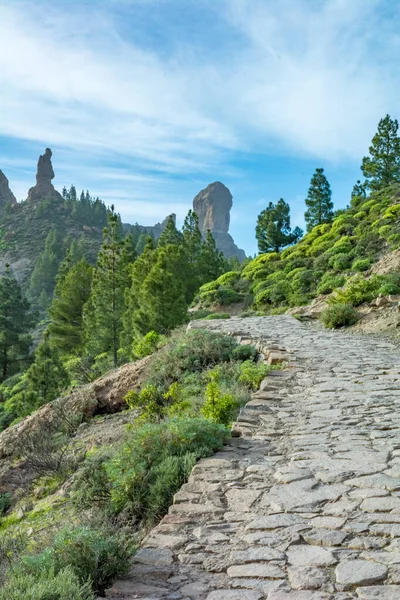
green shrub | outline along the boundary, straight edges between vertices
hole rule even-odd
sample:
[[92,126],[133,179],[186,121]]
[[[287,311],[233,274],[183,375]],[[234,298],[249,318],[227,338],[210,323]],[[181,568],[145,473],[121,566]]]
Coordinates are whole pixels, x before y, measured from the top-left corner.
[[343,304],[349,304],[352,306],[357,306],[365,302],[369,302],[377,296],[378,290],[382,284],[383,280],[381,277],[374,275],[370,278],[366,279],[361,275],[357,275],[348,281],[346,287],[342,290],[337,290],[333,299],[333,302]]
[[344,271],[348,269],[351,265],[352,261],[352,255],[345,253],[341,254],[337,254],[332,256],[329,261],[329,266],[333,268],[336,271]]
[[381,294],[386,296],[387,295],[396,295],[400,294],[400,286],[397,285],[393,283],[386,283],[377,290],[377,295]]
[[235,284],[240,278],[240,272],[236,271],[229,271],[220,276],[216,281],[217,284],[221,286],[230,286]]
[[368,270],[371,265],[371,260],[368,258],[364,259],[358,259],[353,262],[352,267],[351,265],[352,270],[357,271],[363,272]]
[[335,276],[328,272],[323,276],[319,285],[317,289],[317,294],[329,294],[335,289],[343,286],[345,282],[345,277],[340,275]]
[[259,363],[257,364],[249,360],[243,362],[240,368],[240,375],[239,380],[253,390],[257,390],[268,372],[270,371],[270,367],[264,363]]
[[232,394],[223,394],[220,389],[218,381],[214,380],[209,383],[206,388],[206,399],[201,411],[206,418],[218,423],[225,425],[229,425],[235,417],[238,409],[238,402]]
[[336,304],[330,306],[322,312],[321,319],[322,323],[328,328],[337,328],[345,326],[349,326],[355,324],[358,319],[357,313],[351,305],[347,304]]
[[198,372],[231,359],[234,350],[238,344],[232,337],[218,333],[198,329],[200,330],[191,330],[186,334],[178,333],[172,336],[168,345],[152,357],[147,368],[149,375],[149,383],[152,383],[166,391],[174,381],[179,381],[184,374]]
[[222,312],[220,313],[212,313],[205,317],[206,320],[224,319],[228,319],[232,316],[228,313],[224,313]]
[[42,571],[60,573],[67,567],[71,568],[81,584],[90,581],[94,592],[102,595],[115,579],[129,570],[130,566],[129,560],[130,554],[126,546],[115,536],[107,532],[96,531],[86,527],[79,527],[75,528],[65,527],[55,538],[52,545],[45,549],[40,555],[26,555],[21,558],[21,562],[25,570],[32,575],[38,576]]
[[150,331],[133,345],[133,355],[138,358],[143,358],[154,353],[161,347],[165,344],[166,340],[165,336],[160,335],[154,331]]
[[215,294],[215,298],[216,302],[222,305],[227,305],[240,302],[243,300],[243,296],[231,288],[223,286],[219,288]]
[[152,420],[160,418],[165,414],[165,399],[161,391],[153,384],[148,384],[143,387],[140,392],[135,390],[128,391],[124,398],[130,409],[142,408],[142,417],[149,420]]
[[255,347],[249,344],[244,344],[242,345],[238,345],[234,350],[232,354],[233,360],[237,360],[241,361],[252,360],[254,361],[257,355],[257,351]]
[[44,570],[36,574],[25,573],[22,566],[17,566],[7,575],[5,584],[0,590],[0,600],[94,600],[94,595],[92,591],[90,582],[81,583],[78,578],[74,573],[71,567],[67,567],[60,571],[56,572],[53,569],[48,571]]
[[[200,458],[211,455],[215,451],[221,449],[228,432],[225,427],[202,418],[180,418],[162,422],[158,424],[145,424],[131,431],[125,443],[105,465],[110,487],[110,508],[115,514],[123,511],[139,522],[150,525],[161,515],[159,507],[155,512],[155,504],[149,505],[149,499],[157,496],[155,491],[160,489],[160,477],[162,476],[164,491],[163,507],[172,504],[173,496],[184,482],[183,475],[187,475],[187,465]],[[172,468],[170,461],[165,469],[159,466],[171,457],[177,457]],[[166,484],[165,477],[168,472],[173,474],[173,481]],[[181,464],[178,472],[183,476],[177,478],[179,460]]]

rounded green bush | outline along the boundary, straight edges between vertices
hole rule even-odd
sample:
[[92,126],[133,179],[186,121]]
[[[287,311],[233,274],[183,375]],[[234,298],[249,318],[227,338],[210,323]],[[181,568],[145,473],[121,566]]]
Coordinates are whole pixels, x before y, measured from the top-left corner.
[[331,293],[335,289],[343,286],[345,282],[345,277],[341,275],[333,275],[330,273],[326,273],[322,278],[320,283],[317,289],[317,293],[325,295]]
[[364,259],[356,259],[351,266],[352,270],[362,272],[368,270],[371,265],[371,260],[368,258]]
[[334,329],[355,324],[358,319],[357,313],[353,307],[347,304],[337,304],[329,306],[322,314],[321,319],[322,323],[328,328],[334,328]]
[[243,296],[234,290],[228,287],[220,287],[217,291],[215,297],[216,302],[222,305],[226,305],[240,302],[243,298]]
[[216,281],[217,285],[232,285],[237,282],[240,278],[240,272],[234,271],[230,271],[226,273],[225,273],[219,277]]
[[61,571],[47,570],[43,569],[37,574],[32,574],[26,573],[22,566],[18,565],[7,575],[5,584],[0,590],[0,600],[94,600],[94,596],[91,588],[90,582],[80,583],[78,578],[74,573],[71,567],[67,567]]
[[377,291],[377,295],[381,294],[386,296],[387,295],[396,295],[400,294],[400,286],[397,285],[393,283],[387,283],[380,287]]

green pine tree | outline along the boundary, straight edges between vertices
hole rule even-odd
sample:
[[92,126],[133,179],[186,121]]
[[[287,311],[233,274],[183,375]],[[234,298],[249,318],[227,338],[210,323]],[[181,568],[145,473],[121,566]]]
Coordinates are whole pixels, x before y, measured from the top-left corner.
[[258,244],[259,252],[262,253],[273,251],[278,252],[283,248],[298,241],[303,234],[302,230],[297,227],[292,231],[290,225],[290,206],[281,198],[276,205],[270,202],[267,208],[262,211],[258,217],[256,229],[256,236]]
[[185,297],[185,289],[182,278],[182,250],[175,245],[169,245],[157,251],[157,259],[143,283],[141,291],[139,312],[146,315],[146,320],[140,318],[141,326],[140,334],[144,335],[153,330],[161,334],[166,333],[186,321],[187,313],[187,303]]
[[199,269],[200,256],[203,242],[201,232],[199,228],[199,220],[197,214],[190,209],[185,219],[182,229],[182,236],[183,256],[185,273],[184,275],[186,292],[185,292],[186,300],[188,304],[192,301],[197,290],[203,282]]
[[93,267],[89,265],[84,258],[71,267],[64,277],[58,279],[54,296],[49,312],[51,320],[49,327],[49,331],[51,336],[52,345],[64,354],[68,354],[72,352],[81,352],[84,344],[83,310],[90,296]]
[[51,345],[49,339],[49,334],[45,331],[42,341],[37,348],[34,361],[30,366],[17,386],[14,388],[16,393],[7,401],[7,408],[19,417],[23,417],[28,415],[33,411],[57,398],[67,387],[69,383],[69,379],[56,350]]
[[125,289],[129,283],[129,274],[123,256],[124,245],[119,216],[112,205],[108,219],[108,226],[104,231],[103,244],[98,255],[97,265],[93,277],[91,295],[84,311],[84,318],[88,352],[94,356],[104,353],[110,353],[115,367],[118,363],[118,350],[120,346],[120,336],[122,328],[122,319],[124,311],[124,295]]
[[29,334],[29,330],[33,324],[33,320],[29,312],[29,304],[22,294],[20,285],[12,275],[9,267],[7,264],[5,275],[0,278],[0,382],[4,381],[8,377],[22,370],[26,364],[29,357],[29,351],[31,343],[31,338]]
[[173,244],[178,245],[182,243],[182,234],[178,231],[176,227],[174,218],[170,215],[168,218],[167,224],[158,241],[157,245],[159,248],[167,246],[169,244]]
[[369,151],[370,156],[363,158],[361,168],[363,174],[366,178],[366,182],[372,190],[378,190],[395,182],[400,182],[400,138],[398,135],[398,120],[392,119],[388,114],[378,123],[378,130],[373,138]]
[[64,256],[64,252],[61,238],[57,230],[52,229],[47,236],[44,249],[37,259],[34,269],[31,275],[28,294],[33,305],[38,305],[38,300],[45,291],[49,303],[52,297],[55,285],[56,276],[61,262]]
[[307,226],[307,231],[309,231],[315,226],[324,223],[328,223],[332,221],[334,216],[333,209],[333,203],[331,199],[331,188],[322,168],[317,168],[311,180],[307,198],[305,202],[308,209],[305,214],[305,219]]
[[202,244],[198,264],[198,268],[201,281],[201,285],[218,278],[225,270],[225,259],[223,253],[219,251],[210,230],[208,230],[206,237]]

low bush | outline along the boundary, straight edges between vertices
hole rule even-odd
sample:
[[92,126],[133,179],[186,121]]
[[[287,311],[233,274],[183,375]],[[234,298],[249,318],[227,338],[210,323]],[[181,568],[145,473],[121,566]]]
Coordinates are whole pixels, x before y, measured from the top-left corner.
[[94,596],[90,582],[81,583],[71,567],[67,567],[62,570],[57,572],[53,570],[42,570],[38,573],[34,574],[30,574],[25,572],[22,566],[17,566],[7,576],[5,584],[0,590],[0,600],[94,600]]
[[331,293],[335,289],[343,286],[345,282],[345,277],[341,275],[333,275],[329,272],[323,276],[319,285],[317,289],[317,293],[325,295]]
[[355,324],[358,319],[357,313],[351,305],[347,304],[335,304],[330,306],[322,312],[321,319],[322,323],[328,328],[337,328],[345,326],[349,326]]
[[219,386],[218,381],[213,380],[206,386],[206,399],[202,409],[202,414],[207,418],[217,423],[220,423],[227,426],[233,421],[236,416],[237,411],[239,407],[237,399],[231,394],[223,394]]
[[394,283],[386,283],[377,290],[377,295],[381,294],[386,296],[387,295],[396,295],[400,294],[400,286]]
[[244,345],[239,345],[233,350],[232,355],[232,359],[241,361],[252,360],[254,361],[257,355],[257,351],[253,345],[247,344],[242,344]]
[[137,522],[147,526],[155,522],[172,502],[173,496],[187,479],[194,462],[200,458],[211,455],[215,451],[221,449],[229,432],[225,427],[202,418],[176,418],[156,424],[147,423],[131,429],[124,444],[111,456],[105,459],[102,465],[103,474],[101,477],[87,469],[86,479],[82,478],[74,492],[76,504],[83,498],[86,505],[96,506],[99,497],[101,506],[109,513],[118,514],[123,511]]
[[82,585],[89,581],[95,593],[102,595],[115,579],[129,570],[130,566],[129,559],[131,553],[128,549],[126,544],[121,542],[116,536],[108,532],[93,530],[87,527],[79,527],[75,528],[67,527],[56,536],[52,544],[41,553],[36,555],[27,555],[20,557],[21,565],[27,573],[37,577],[44,571],[57,574],[69,567]]
[[133,345],[133,353],[134,357],[139,358],[143,358],[154,353],[165,344],[166,340],[165,336],[160,335],[154,331],[150,331]]
[[368,257],[364,259],[356,259],[353,263],[351,267],[353,271],[358,271],[363,272],[368,270],[371,265],[371,261]]
[[382,277],[374,275],[368,279],[365,278],[361,275],[357,275],[348,281],[346,287],[342,290],[337,290],[333,299],[333,302],[341,304],[347,304],[353,306],[357,306],[365,302],[369,302],[376,297],[379,289],[383,282]]
[[218,304],[223,305],[227,305],[240,302],[243,300],[243,296],[237,292],[233,289],[225,286],[221,286],[216,292],[215,296],[215,300]]
[[149,382],[166,391],[174,381],[179,381],[184,374],[200,372],[219,363],[229,361],[234,350],[239,344],[231,337],[219,333],[202,330],[191,330],[187,334],[179,333],[172,336],[168,345],[154,356],[147,367],[149,375]]
[[224,313],[222,312],[220,313],[212,313],[205,317],[206,320],[224,319],[228,319],[232,316],[228,313]]
[[246,384],[246,385],[253,390],[257,390],[265,376],[270,371],[270,367],[264,363],[259,363],[257,364],[249,360],[243,362],[240,368],[240,374],[239,381]]

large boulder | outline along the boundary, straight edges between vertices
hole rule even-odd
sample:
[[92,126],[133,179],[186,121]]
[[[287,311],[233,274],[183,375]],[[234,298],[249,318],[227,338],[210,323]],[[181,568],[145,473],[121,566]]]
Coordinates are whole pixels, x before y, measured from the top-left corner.
[[210,184],[196,195],[193,201],[193,209],[199,218],[199,227],[204,237],[207,233],[207,229],[211,231],[219,250],[223,252],[227,257],[231,257],[235,256],[242,262],[246,257],[245,252],[237,247],[233,239],[229,233],[230,215],[230,211],[232,207],[232,195],[229,189],[225,185],[220,182],[215,182]]
[[14,195],[9,186],[9,182],[7,178],[4,173],[0,169],[0,211],[2,211],[5,205],[10,203],[13,205],[17,203],[17,201]]
[[56,199],[62,201],[62,196],[55,189],[51,182],[55,176],[51,161],[52,153],[51,148],[46,148],[45,153],[39,157],[37,168],[36,181],[36,185],[31,188],[28,193],[28,201],[35,202],[39,202],[44,199]]

